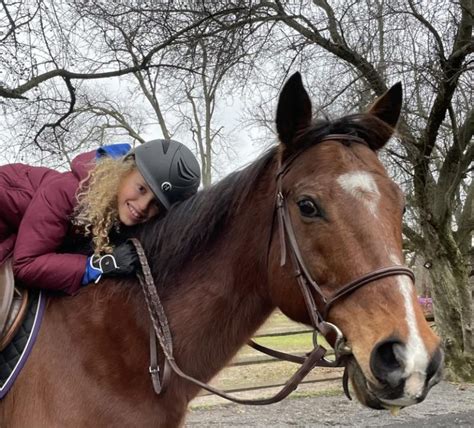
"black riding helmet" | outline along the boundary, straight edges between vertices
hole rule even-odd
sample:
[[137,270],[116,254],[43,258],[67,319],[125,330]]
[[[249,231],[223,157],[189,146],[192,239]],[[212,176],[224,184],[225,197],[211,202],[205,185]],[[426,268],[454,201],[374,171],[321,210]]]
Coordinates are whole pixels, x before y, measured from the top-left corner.
[[160,139],[147,142],[136,147],[129,156],[134,156],[136,165],[146,182],[162,205],[168,210],[173,203],[183,200],[196,193],[200,183],[200,168],[197,160],[193,153],[183,144],[172,140],[163,140]]

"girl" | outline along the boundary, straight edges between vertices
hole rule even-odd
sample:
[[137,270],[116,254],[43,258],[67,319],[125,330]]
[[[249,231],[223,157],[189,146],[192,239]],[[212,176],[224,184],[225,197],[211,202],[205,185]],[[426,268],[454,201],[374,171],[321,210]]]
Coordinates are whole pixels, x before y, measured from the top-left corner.
[[153,140],[139,146],[132,153],[128,144],[103,147],[95,151],[82,154],[74,159],[70,171],[62,173],[43,167],[36,167],[20,164],[12,164],[0,167],[0,199],[2,206],[0,213],[0,264],[13,253],[13,269],[16,278],[26,286],[48,289],[75,294],[81,286],[100,279],[101,275],[126,275],[134,272],[137,265],[137,256],[130,244],[125,242],[135,227],[158,215],[164,215],[171,205],[196,193],[200,183],[200,170],[197,160],[189,149],[181,143],[169,140]]

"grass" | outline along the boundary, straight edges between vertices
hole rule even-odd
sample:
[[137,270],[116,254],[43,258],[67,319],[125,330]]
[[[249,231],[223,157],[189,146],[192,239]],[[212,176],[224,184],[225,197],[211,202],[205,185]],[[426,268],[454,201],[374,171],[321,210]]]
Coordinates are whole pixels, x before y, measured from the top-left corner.
[[[299,352],[312,350],[312,335],[308,333],[303,334],[297,334],[289,336],[265,337],[254,339],[259,344],[271,348],[277,349],[286,352]],[[250,357],[263,355],[261,353],[248,346],[246,346],[240,350],[236,357],[237,360]]]
[[[297,334],[278,336],[266,336],[258,337],[254,339],[257,343],[267,347],[272,348],[285,352],[307,352],[313,349],[312,333],[297,333]],[[256,335],[274,334],[278,332],[295,331],[308,329],[308,327],[290,320],[280,312],[276,311],[263,326],[259,330]],[[263,354],[245,345],[239,352],[234,360],[245,359],[256,356],[260,356]],[[331,349],[324,338],[318,335],[318,343],[327,349]]]
[[304,391],[299,392],[297,391],[291,394],[288,398],[290,399],[307,398],[323,397],[343,396],[344,392],[341,386],[336,388],[330,388],[318,390]]
[[294,328],[300,328],[302,329],[306,327],[303,324],[297,323],[287,318],[284,314],[277,310],[271,316],[263,326],[259,329],[258,333],[270,333],[275,330],[286,330]]

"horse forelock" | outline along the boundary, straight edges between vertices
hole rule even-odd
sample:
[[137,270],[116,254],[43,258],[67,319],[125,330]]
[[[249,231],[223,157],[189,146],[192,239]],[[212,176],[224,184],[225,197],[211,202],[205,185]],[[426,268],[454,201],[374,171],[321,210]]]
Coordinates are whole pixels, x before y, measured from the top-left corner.
[[393,132],[393,129],[383,121],[372,115],[364,113],[345,116],[336,120],[316,120],[307,128],[297,135],[293,144],[298,152],[302,152],[312,146],[316,145],[325,137],[331,134],[343,134],[358,137],[364,140],[371,149],[375,151],[381,148],[385,142],[389,139]]

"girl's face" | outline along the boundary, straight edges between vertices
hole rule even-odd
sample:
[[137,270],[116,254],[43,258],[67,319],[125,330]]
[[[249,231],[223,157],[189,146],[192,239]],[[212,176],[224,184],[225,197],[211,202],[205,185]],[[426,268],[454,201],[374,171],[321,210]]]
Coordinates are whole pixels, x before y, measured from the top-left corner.
[[138,170],[136,168],[122,178],[119,187],[117,199],[119,220],[126,226],[132,226],[145,222],[158,214],[160,209],[159,204],[153,193]]

